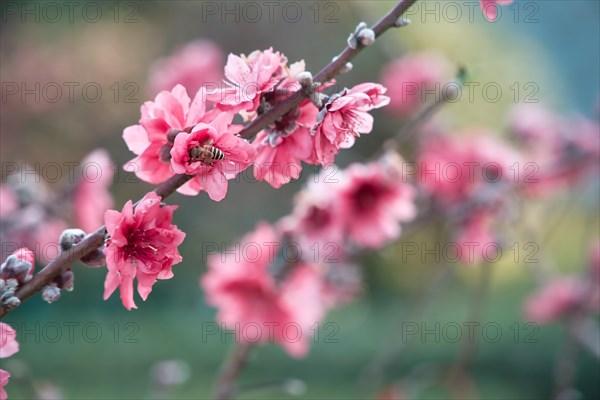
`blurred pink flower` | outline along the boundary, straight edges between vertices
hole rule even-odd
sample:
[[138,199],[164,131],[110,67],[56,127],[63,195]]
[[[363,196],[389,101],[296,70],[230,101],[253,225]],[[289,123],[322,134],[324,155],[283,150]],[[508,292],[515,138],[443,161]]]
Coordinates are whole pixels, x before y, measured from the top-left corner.
[[344,243],[344,217],[341,213],[341,209],[337,203],[339,180],[327,182],[327,172],[322,171],[314,181],[310,181],[306,188],[298,193],[294,200],[294,208],[292,214],[281,220],[280,227],[283,231],[292,234],[294,239],[299,241],[302,247],[309,248],[313,246],[323,247],[332,244],[338,247]]
[[416,208],[414,203],[415,191],[413,187],[403,181],[404,177],[400,173],[400,164],[397,170],[392,170],[379,163],[364,164],[354,164],[346,169],[343,182],[340,188],[339,202],[336,206],[341,209],[340,214],[344,217],[346,230],[349,237],[356,245],[371,248],[380,248],[387,242],[398,237],[400,233],[400,222],[406,222],[412,220],[416,215]]
[[160,184],[174,175],[167,156],[171,146],[167,134],[171,131],[179,132],[192,128],[195,124],[209,120],[211,114],[206,112],[206,96],[203,90],[198,91],[192,102],[183,86],[177,85],[170,92],[166,91],[160,92],[153,101],[147,101],[142,105],[140,124],[127,127],[122,134],[128,149],[138,156],[125,164],[124,169],[133,172],[141,179],[149,183]]
[[458,257],[461,261],[468,263],[477,263],[483,259],[490,260],[494,260],[498,256],[499,246],[496,242],[496,238],[493,233],[490,223],[495,216],[492,210],[485,209],[479,210],[474,210],[470,212],[465,221],[461,222],[457,229],[457,233],[456,240],[459,252]]
[[10,376],[12,376],[8,372],[1,369],[0,370],[0,400],[5,400],[9,399],[7,393],[4,388],[8,384]]
[[9,325],[5,323],[0,322],[0,358],[4,358],[9,357],[19,351],[19,345],[16,339],[16,331]]
[[[518,153],[489,132],[481,130],[468,132],[464,135],[448,136],[438,136],[427,138],[421,148],[418,159],[419,175],[419,183],[424,190],[432,195],[438,203],[444,206],[464,206],[466,201],[484,202],[488,193],[487,188],[496,183],[505,182],[514,182],[515,172],[509,168],[521,160]],[[522,167],[519,163],[516,167]]]
[[512,110],[510,121],[511,131],[524,145],[523,153],[528,163],[527,168],[536,175],[524,182],[523,190],[527,195],[540,196],[551,194],[562,188],[571,186],[590,176],[597,175],[600,165],[600,125],[596,122],[581,116],[566,118],[559,117],[549,110],[540,105],[519,105]]
[[189,93],[196,93],[205,84],[210,84],[210,86],[218,86],[222,81],[223,76],[224,58],[223,52],[214,42],[207,40],[195,40],[183,46],[176,48],[172,55],[156,61],[151,68],[149,80],[149,86],[152,95],[164,90],[169,91],[179,84],[184,86]]
[[372,83],[365,83],[356,86],[350,90],[346,89],[339,94],[333,95],[319,114],[316,125],[312,132],[315,136],[315,151],[314,155],[316,162],[326,166],[332,164],[339,149],[352,147],[356,138],[362,134],[370,133],[373,127],[373,117],[367,112],[373,109],[382,107],[388,104],[390,99],[384,95],[386,88],[378,84]]
[[294,264],[293,269],[287,273],[281,282],[276,282],[269,269],[276,260],[280,239],[271,226],[261,222],[254,231],[243,238],[237,251],[212,255],[208,261],[208,272],[201,280],[201,285],[206,294],[207,302],[218,309],[217,319],[229,329],[235,330],[239,340],[254,343],[277,342],[293,357],[303,357],[308,351],[311,327],[322,318],[325,312],[322,280],[317,270],[310,265],[302,262]]
[[382,84],[388,88],[388,94],[390,98],[390,103],[387,110],[400,116],[408,116],[420,110],[423,106],[436,100],[435,94],[439,97],[452,74],[452,65],[443,55],[434,51],[422,51],[424,52],[411,53],[386,65],[382,72]]
[[5,217],[19,208],[18,200],[15,194],[11,188],[9,184],[0,184],[0,218]]
[[[196,176],[178,189],[178,192],[188,195],[197,195],[201,190],[206,191],[212,200],[220,201],[227,195],[228,181],[252,164],[255,156],[255,150],[247,141],[235,135],[241,127],[240,125],[230,126],[231,118],[227,113],[222,113],[209,124],[199,123],[194,127],[190,133],[182,132],[176,136],[173,147],[170,152],[172,170],[176,173]],[[221,152],[224,158],[215,157],[215,152]],[[197,155],[191,154],[196,151]]]
[[140,201],[134,211],[131,199],[124,206],[122,212],[111,210],[106,211],[105,218],[106,227],[110,237],[107,242],[105,251],[108,273],[105,282],[104,301],[120,286],[121,300],[126,309],[137,308],[133,298],[133,279],[137,278],[138,284],[137,289],[142,299],[146,299],[157,279],[170,279],[173,275],[171,267],[183,260],[178,251],[178,247],[183,241],[186,235],[171,223],[173,212],[178,206],[161,206],[161,198],[153,192],[149,192]]
[[261,94],[270,92],[284,79],[287,66],[287,58],[279,52],[274,52],[272,48],[262,51],[256,50],[246,57],[245,55],[240,56],[229,54],[225,68],[226,86],[209,97],[213,101],[217,103],[219,108],[250,112],[258,110]]
[[[110,187],[114,173],[110,157],[107,151],[103,149],[98,149],[86,156],[82,162],[82,178],[76,189],[74,197],[74,209],[77,222],[81,229],[89,233],[100,227],[103,223],[104,211],[113,207],[113,200],[108,189]],[[88,176],[88,171],[91,176]]]
[[[12,327],[7,324],[0,322],[0,358],[4,358],[9,357],[19,351],[19,345],[16,339],[16,331]],[[6,371],[0,369],[0,400],[6,400],[8,397],[4,388],[8,383],[11,375]]]
[[581,280],[571,277],[559,277],[550,281],[527,299],[524,305],[524,311],[526,319],[539,324],[547,324],[564,317],[581,306],[584,300],[585,286]]
[[310,162],[314,146],[314,139],[309,130],[315,123],[319,111],[310,102],[306,102],[297,109],[291,132],[282,133],[278,131],[269,133],[262,130],[253,141],[253,145],[258,150],[254,166],[254,175],[258,181],[265,180],[274,187],[278,188],[285,184],[289,183],[292,178],[298,179],[302,169],[302,161]]
[[495,21],[497,17],[497,6],[502,6],[510,4],[514,0],[480,0],[480,5],[482,9],[484,14],[489,21]]

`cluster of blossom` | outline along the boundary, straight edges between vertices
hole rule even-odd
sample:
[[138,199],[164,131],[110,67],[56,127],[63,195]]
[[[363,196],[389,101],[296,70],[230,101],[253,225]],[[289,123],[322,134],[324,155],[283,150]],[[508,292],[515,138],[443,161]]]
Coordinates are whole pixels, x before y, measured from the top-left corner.
[[[351,147],[358,136],[372,130],[373,120],[368,111],[386,105],[389,100],[382,85],[366,83],[328,96],[320,92],[332,82],[313,83],[310,74],[305,71],[304,61],[289,65],[285,56],[270,49],[252,52],[249,56],[229,55],[224,74],[226,79],[223,85],[211,91],[201,86],[192,100],[183,86],[178,84],[172,90],[160,92],[153,101],[148,101],[142,106],[139,124],[126,128],[123,135],[128,147],[137,157],[125,165],[125,169],[134,172],[140,179],[157,185],[178,173],[195,177],[177,190],[181,193],[193,196],[204,190],[215,201],[223,200],[227,191],[227,181],[254,163],[254,175],[277,188],[300,175],[302,163],[330,165],[339,149]],[[237,135],[249,123],[292,95],[297,95],[301,89],[312,92],[311,96],[257,134],[252,142]]]
[[[79,226],[88,233],[102,226],[104,210],[113,206],[113,201],[108,189],[112,182],[114,172],[110,158],[105,150],[96,150],[85,157],[75,170],[57,168],[66,179],[60,190],[53,190],[33,168],[27,167],[8,176],[6,183],[0,184],[0,236],[3,242],[1,259],[5,258],[18,247],[26,246],[34,251],[37,261],[48,262],[60,252],[59,235],[71,224]],[[8,244],[15,244],[12,248]]]
[[[401,160],[396,154],[388,154],[378,161],[367,164],[353,164],[335,177],[335,182],[329,182],[323,174],[297,195],[293,212],[273,226],[266,223],[260,223],[254,232],[243,238],[238,249],[253,246],[255,253],[241,257],[234,250],[211,255],[208,260],[208,273],[200,280],[208,302],[218,309],[217,319],[229,329],[235,330],[239,340],[248,341],[238,328],[254,324],[263,327],[272,326],[272,335],[262,335],[260,342],[276,341],[294,357],[303,356],[307,351],[312,326],[321,320],[329,309],[351,300],[360,288],[360,273],[351,258],[361,249],[378,249],[400,236],[400,223],[412,220],[416,216],[415,189],[404,181],[401,168]],[[290,323],[296,324],[303,335],[300,340],[287,340],[285,328]],[[314,258],[315,248],[325,252],[327,256]]]
[[[497,222],[511,217],[512,194],[533,196],[552,193],[563,187],[572,185],[591,176],[597,176],[600,164],[600,126],[594,121],[579,117],[564,121],[540,106],[520,105],[511,112],[510,130],[513,137],[520,145],[519,150],[493,133],[480,128],[452,135],[435,131],[433,135],[424,135],[417,160],[420,189],[431,198],[434,209],[448,218],[454,228],[457,244],[483,246],[497,241],[499,236],[494,233],[494,226]],[[483,252],[474,252],[481,257]],[[462,250],[463,255],[471,253]]]
[[573,316],[581,313],[588,314],[600,312],[600,242],[596,242],[590,251],[589,266],[586,272],[580,276],[559,276],[551,278],[539,289],[528,298],[524,305],[524,315],[527,320],[542,324],[546,324]]
[[581,116],[565,118],[538,104],[523,104],[514,108],[509,119],[509,128],[515,140],[519,143],[525,158],[535,164],[537,172],[536,180],[528,182],[524,190],[529,195],[536,196],[547,195],[561,188],[571,186],[586,178],[597,174],[600,166],[600,123]]
[[[418,159],[420,189],[430,197],[433,209],[447,217],[454,228],[456,242],[464,249],[460,253],[465,261],[469,246],[475,246],[476,250],[480,250],[486,245],[495,241],[492,222],[507,212],[507,187],[513,183],[510,169],[519,159],[518,153],[491,133],[484,130],[473,130],[455,135],[437,135],[425,138],[420,147]],[[480,261],[483,255],[483,251],[474,251],[475,258],[468,258],[470,262]]]
[[[16,331],[7,324],[0,322],[0,359],[9,357],[18,352],[19,350],[19,345],[16,339]],[[8,384],[11,374],[3,369],[0,369],[0,400],[7,400],[8,396],[4,388]]]

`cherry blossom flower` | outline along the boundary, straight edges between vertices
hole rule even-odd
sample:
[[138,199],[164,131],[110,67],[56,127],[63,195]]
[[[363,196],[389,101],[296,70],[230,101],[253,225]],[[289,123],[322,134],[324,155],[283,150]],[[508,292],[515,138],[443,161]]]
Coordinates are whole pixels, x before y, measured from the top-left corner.
[[346,169],[339,196],[340,213],[345,217],[345,227],[350,240],[361,247],[379,248],[389,241],[398,237],[400,233],[400,222],[411,221],[416,215],[416,208],[414,204],[415,191],[413,187],[404,182],[403,177],[400,173],[400,165],[396,165],[392,168],[388,168],[381,163],[355,164]]
[[139,125],[128,126],[123,133],[123,137],[128,147],[137,157],[125,164],[124,169],[135,173],[140,179],[153,184],[160,184],[175,174],[172,170],[168,157],[170,148],[172,144],[169,140],[168,133],[172,132],[176,133],[190,129],[196,124],[202,122],[209,122],[214,115],[206,110],[206,93],[202,90],[198,91],[192,102],[183,86],[177,85],[170,92],[166,91],[160,92],[153,101],[146,101],[141,108],[141,117]]
[[299,192],[294,199],[294,207],[292,214],[282,219],[279,224],[281,230],[290,234],[305,248],[316,246],[322,247],[334,245],[338,247],[343,243],[345,223],[341,208],[337,205],[339,179],[333,177],[330,182],[327,176],[330,172],[324,169],[320,174],[316,175],[315,180],[309,182],[306,188]]
[[74,197],[74,209],[78,225],[86,232],[92,232],[103,224],[103,212],[113,206],[113,200],[108,189],[111,184],[114,173],[109,155],[107,151],[103,149],[98,149],[89,154],[82,162],[82,178],[76,189]]
[[161,206],[161,198],[153,192],[149,192],[134,208],[131,200],[124,205],[122,212],[111,210],[106,211],[105,216],[106,228],[110,236],[107,242],[105,251],[108,273],[105,282],[104,300],[106,300],[119,287],[122,302],[126,309],[137,308],[133,298],[133,279],[137,278],[139,295],[145,300],[151,291],[153,286],[157,279],[169,279],[173,276],[172,265],[179,263],[182,259],[178,251],[178,247],[183,241],[186,235],[171,223],[173,212],[178,206]]
[[250,112],[258,110],[261,94],[271,92],[284,77],[285,70],[287,63],[287,58],[278,52],[274,52],[272,48],[263,51],[255,50],[249,56],[229,54],[225,68],[226,87],[209,97],[217,103],[219,108]]
[[382,84],[387,88],[390,99],[390,103],[387,110],[400,116],[408,116],[418,111],[426,104],[435,100],[433,93],[441,93],[452,74],[452,64],[441,54],[434,51],[425,51],[423,52],[413,53],[393,61],[386,65],[382,72]]
[[582,300],[584,302],[585,286],[581,280],[573,277],[561,277],[554,278],[527,299],[524,306],[525,317],[531,321],[540,324],[548,324],[564,317],[571,312],[582,306]]
[[[255,150],[248,142],[235,135],[242,126],[229,126],[230,117],[225,113],[218,116],[211,124],[199,123],[194,127],[190,133],[182,132],[176,136],[173,147],[170,152],[172,169],[175,173],[195,175],[195,177],[177,190],[187,195],[197,195],[201,190],[206,191],[212,200],[219,201],[226,196],[228,185],[228,180],[233,178],[251,164],[255,156]],[[215,156],[215,151],[222,152],[222,160]]]
[[289,183],[292,178],[298,179],[302,169],[302,161],[310,162],[314,147],[314,138],[310,134],[310,129],[315,123],[318,111],[310,102],[306,102],[294,111],[296,115],[288,118],[293,118],[292,122],[284,121],[280,124],[291,124],[292,128],[284,127],[276,127],[271,131],[261,131],[256,137],[253,144],[258,151],[254,165],[254,175],[258,181],[265,180],[274,187],[278,188],[285,184]]
[[229,329],[235,330],[239,340],[252,343],[278,342],[292,357],[303,357],[308,350],[310,326],[319,321],[325,313],[325,304],[322,299],[323,289],[322,280],[317,270],[310,265],[303,262],[295,263],[293,269],[287,272],[279,283],[269,271],[277,258],[280,240],[274,229],[266,223],[260,223],[254,231],[242,239],[239,247],[240,251],[211,255],[208,261],[208,272],[201,280],[201,285],[206,294],[207,302],[218,309],[217,319]]
[[384,95],[386,88],[378,84],[370,83],[364,83],[356,86],[350,90],[346,89],[340,93],[332,96],[321,111],[318,117],[316,126],[312,129],[315,136],[315,151],[314,156],[316,161],[324,166],[331,165],[339,149],[352,147],[356,138],[362,134],[370,133],[373,127],[373,117],[367,112],[373,109],[382,107],[388,104],[390,99]]
[[510,4],[514,0],[480,0],[480,5],[486,18],[492,22],[496,20],[498,11],[497,8],[498,5],[502,6]]
[[19,345],[16,339],[16,331],[9,325],[5,323],[0,322],[0,358],[6,358],[11,356],[19,351]]
[[222,50],[212,41],[199,39],[177,48],[172,55],[158,60],[152,65],[149,80],[150,93],[154,94],[164,90],[170,90],[178,84],[182,85],[191,93],[195,93],[203,86],[214,86],[221,82],[223,77],[224,57]]
[[439,136],[427,138],[421,149],[418,161],[419,171],[419,183],[424,190],[432,195],[439,204],[446,206],[464,206],[467,201],[485,202],[493,192],[495,184],[503,182],[514,182],[515,177],[514,172],[511,168],[520,160],[519,154],[501,141],[495,138],[492,133],[485,131],[469,131],[462,135],[450,136]]
[[[4,358],[9,357],[19,351],[19,345],[16,339],[16,331],[7,324],[0,322],[0,358]],[[11,375],[6,371],[0,369],[0,400],[6,400],[8,397],[5,388],[9,381]]]
[[12,376],[7,371],[0,369],[0,400],[7,400],[8,398],[7,392],[6,392],[4,388],[8,384],[10,376]]

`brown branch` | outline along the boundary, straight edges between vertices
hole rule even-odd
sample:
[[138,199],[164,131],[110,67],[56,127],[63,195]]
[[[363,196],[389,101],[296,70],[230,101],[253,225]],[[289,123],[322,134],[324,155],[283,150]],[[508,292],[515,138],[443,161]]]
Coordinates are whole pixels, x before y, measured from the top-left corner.
[[[95,232],[86,237],[83,241],[64,252],[54,259],[42,270],[20,288],[15,294],[22,302],[41,290],[47,284],[51,282],[71,264],[103,245],[106,232],[105,227],[101,227]],[[258,117],[239,133],[241,137],[250,138],[294,108],[305,98],[305,94],[300,90],[276,106],[268,112]],[[326,82],[338,75],[349,61],[353,59],[364,47],[359,43],[355,50],[347,46],[340,55],[321,70],[313,79],[318,82]],[[393,26],[398,19],[416,0],[404,0],[399,3],[387,14],[371,28],[378,37]],[[156,193],[164,199],[172,194],[181,186],[192,178],[192,176],[182,175],[175,175],[155,189]],[[0,306],[0,319],[11,311],[5,307]]]
[[252,345],[245,342],[236,343],[236,344],[231,353],[224,363],[216,383],[214,398],[217,400],[229,400],[235,391],[235,381],[237,377],[246,363]]

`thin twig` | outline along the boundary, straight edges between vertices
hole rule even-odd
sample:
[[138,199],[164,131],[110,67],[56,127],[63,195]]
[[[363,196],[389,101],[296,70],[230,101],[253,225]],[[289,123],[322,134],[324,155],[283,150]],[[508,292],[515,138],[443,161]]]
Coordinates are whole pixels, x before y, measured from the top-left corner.
[[237,377],[246,363],[252,345],[245,342],[236,343],[229,357],[225,361],[217,380],[214,397],[217,400],[229,400],[236,390],[235,381]]

